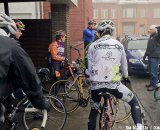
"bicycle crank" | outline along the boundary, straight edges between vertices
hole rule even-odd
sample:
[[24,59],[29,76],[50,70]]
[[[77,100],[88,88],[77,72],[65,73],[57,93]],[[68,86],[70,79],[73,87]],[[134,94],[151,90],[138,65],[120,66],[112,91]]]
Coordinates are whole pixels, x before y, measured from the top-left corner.
[[88,100],[83,98],[82,98],[80,102],[80,106],[83,107],[87,107],[88,104]]

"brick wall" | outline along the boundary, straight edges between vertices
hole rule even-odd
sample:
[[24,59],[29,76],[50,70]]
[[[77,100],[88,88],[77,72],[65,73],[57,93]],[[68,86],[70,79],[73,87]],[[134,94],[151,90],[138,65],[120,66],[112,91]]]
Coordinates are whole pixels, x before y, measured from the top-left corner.
[[[98,19],[95,20],[99,22],[101,19],[102,21],[101,16],[101,9],[104,8],[108,9],[108,18],[105,19],[112,19],[116,26],[116,29],[117,35],[122,37],[124,35],[123,32],[123,26],[127,24],[133,24],[134,26],[134,34],[136,35],[140,35],[140,26],[143,25],[144,25],[145,29],[145,34],[147,34],[148,28],[149,26],[153,24],[158,25],[160,24],[160,22],[159,18],[153,18],[153,9],[155,8],[159,8],[160,6],[160,1],[159,3],[143,4],[129,4],[121,5],[115,2],[116,3],[93,3],[93,9],[98,9]],[[136,17],[134,18],[124,18],[122,17],[123,13],[123,8],[127,8],[125,7],[135,7],[136,9]],[[114,8],[117,10],[116,13],[116,18],[114,19],[111,18],[111,9]],[[140,17],[140,10],[143,8],[145,8],[145,17]]]
[[[43,17],[46,18],[44,19],[49,18],[50,11],[51,13],[50,17],[52,18],[52,25],[53,41],[54,39],[54,32],[57,30],[62,29],[66,31],[67,33],[67,38],[66,47],[65,51],[68,58],[74,59],[77,57],[77,53],[72,49],[70,49],[70,45],[71,45],[82,44],[79,46],[76,47],[84,49],[83,48],[83,44],[80,43],[82,42],[82,31],[87,25],[87,23],[88,19],[92,19],[93,17],[92,0],[78,0],[78,7],[69,7],[65,5],[54,5],[53,3],[51,6],[49,2],[44,2],[43,7],[44,7],[43,12]],[[83,50],[82,50],[81,54],[83,54]]]
[[[69,14],[70,18],[70,27],[69,25],[70,29],[69,28],[70,35],[69,40],[71,45],[74,46],[78,44],[77,48],[81,49],[81,53],[83,58],[83,44],[81,44],[82,42],[82,32],[85,27],[87,27],[87,22],[88,20],[93,18],[93,11],[92,4],[92,0],[78,0],[78,7],[71,7],[70,10]],[[72,60],[77,58],[78,57],[76,51],[73,50],[75,49],[71,49],[70,56]]]
[[[58,5],[51,4],[51,11],[52,27],[52,39],[54,42],[55,38],[55,32],[58,30],[64,30],[66,33],[68,37],[69,35],[69,7],[66,5],[60,5],[56,4]],[[70,58],[69,55],[70,49],[69,44],[69,40],[67,37],[65,44],[64,42],[65,46],[65,55],[69,58]]]
[[51,10],[51,6],[50,2],[45,1],[44,3],[43,1],[43,13],[42,11],[43,15],[44,20],[45,19],[49,19],[50,17]]

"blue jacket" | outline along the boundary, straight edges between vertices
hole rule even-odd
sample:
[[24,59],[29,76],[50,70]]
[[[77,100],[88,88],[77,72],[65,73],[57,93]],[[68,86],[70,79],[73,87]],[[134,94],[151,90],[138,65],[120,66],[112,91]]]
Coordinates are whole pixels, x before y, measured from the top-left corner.
[[88,28],[87,28],[83,30],[83,39],[84,43],[89,43],[93,42],[95,36],[96,30],[92,30]]

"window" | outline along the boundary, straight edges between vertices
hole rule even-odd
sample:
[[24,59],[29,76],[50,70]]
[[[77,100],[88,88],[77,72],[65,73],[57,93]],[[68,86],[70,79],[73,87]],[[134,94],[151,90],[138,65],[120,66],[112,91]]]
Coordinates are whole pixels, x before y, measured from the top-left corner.
[[114,19],[116,18],[116,9],[111,9],[111,18]]
[[123,13],[123,18],[135,18],[136,16],[136,8],[123,8],[123,12],[122,15]]
[[145,8],[142,8],[140,11],[140,17],[145,17]]
[[147,47],[148,39],[140,39],[136,40],[132,40],[128,42],[128,49],[135,49],[133,50],[144,49],[144,51]]
[[134,35],[134,24],[124,24],[123,27],[123,33],[129,35]]
[[144,35],[145,33],[145,25],[143,24],[141,25],[140,26],[140,35]]
[[108,18],[108,10],[106,9],[102,9],[101,12],[101,19],[105,19]]
[[94,19],[98,19],[98,9],[94,9],[93,12],[93,17]]
[[153,18],[160,18],[160,8],[154,8],[153,12],[154,14],[153,13]]

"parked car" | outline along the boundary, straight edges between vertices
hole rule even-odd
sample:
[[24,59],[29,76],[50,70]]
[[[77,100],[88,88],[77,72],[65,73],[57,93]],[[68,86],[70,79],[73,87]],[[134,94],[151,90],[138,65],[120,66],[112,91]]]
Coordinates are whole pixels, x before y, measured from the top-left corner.
[[129,75],[148,75],[148,60],[144,61],[143,62],[143,57],[147,47],[148,38],[150,37],[146,36],[143,36],[141,37],[128,37],[127,39],[123,39],[122,42],[122,43],[124,46],[126,53],[126,55],[128,63],[128,69]]

